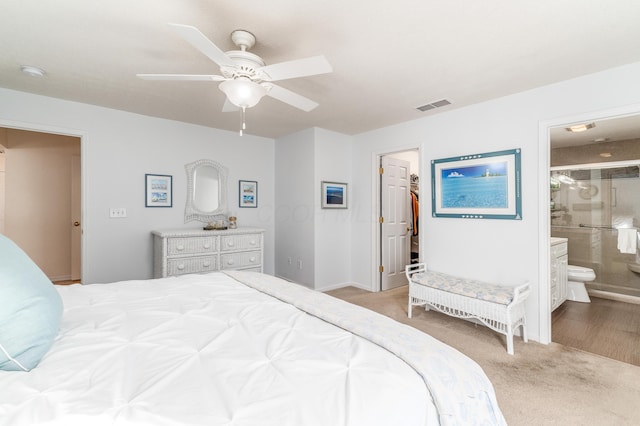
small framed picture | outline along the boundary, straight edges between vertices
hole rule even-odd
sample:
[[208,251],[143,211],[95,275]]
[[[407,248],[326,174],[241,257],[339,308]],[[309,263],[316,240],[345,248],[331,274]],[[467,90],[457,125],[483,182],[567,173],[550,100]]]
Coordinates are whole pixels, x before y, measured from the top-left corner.
[[347,209],[347,183],[321,181],[321,207],[324,209]]
[[258,191],[257,187],[258,185],[257,181],[253,181],[239,180],[239,208],[256,208],[258,204]]
[[168,175],[145,174],[145,207],[172,207],[172,176]]

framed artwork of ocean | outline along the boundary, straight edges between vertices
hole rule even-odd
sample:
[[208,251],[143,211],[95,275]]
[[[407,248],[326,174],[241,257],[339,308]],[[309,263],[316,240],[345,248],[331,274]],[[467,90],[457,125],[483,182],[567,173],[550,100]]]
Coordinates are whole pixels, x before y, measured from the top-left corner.
[[432,217],[443,217],[481,219],[507,219],[522,220],[521,205],[521,149],[508,150],[440,159],[431,161],[432,187]]

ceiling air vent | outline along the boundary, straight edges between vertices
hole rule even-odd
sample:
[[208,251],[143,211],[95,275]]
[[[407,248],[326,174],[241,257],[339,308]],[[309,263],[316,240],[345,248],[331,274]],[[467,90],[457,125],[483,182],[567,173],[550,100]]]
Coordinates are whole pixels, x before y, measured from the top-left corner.
[[445,99],[441,99],[443,100],[436,101],[416,108],[419,110],[424,112],[433,109],[445,106],[451,104],[451,102]]

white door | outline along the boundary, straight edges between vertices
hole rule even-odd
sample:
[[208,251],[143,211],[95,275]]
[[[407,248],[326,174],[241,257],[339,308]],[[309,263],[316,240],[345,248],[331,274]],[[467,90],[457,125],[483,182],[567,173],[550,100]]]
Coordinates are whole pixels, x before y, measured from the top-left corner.
[[409,161],[392,158],[384,155],[381,162],[382,171],[381,179],[381,290],[386,290],[408,284],[403,270],[410,261],[411,226],[410,205],[410,165]]
[[81,236],[82,232],[81,213],[81,165],[80,156],[72,155],[71,178],[71,265],[71,280],[81,280]]

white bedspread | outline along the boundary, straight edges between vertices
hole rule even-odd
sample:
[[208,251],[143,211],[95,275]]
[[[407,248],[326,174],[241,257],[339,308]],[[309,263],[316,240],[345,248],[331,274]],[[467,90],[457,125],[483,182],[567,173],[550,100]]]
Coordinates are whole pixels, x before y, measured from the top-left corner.
[[371,311],[299,286],[292,286],[272,276],[241,271],[226,271],[227,274],[244,283],[261,291],[266,292],[309,313],[339,326],[380,345],[404,360],[420,374],[429,390],[437,408],[440,425],[507,425],[498,407],[493,387],[485,374],[476,363],[458,351],[418,330]]
[[[317,318],[321,309],[309,316],[295,307],[245,285],[221,273],[142,281],[130,281],[101,285],[59,287],[65,306],[60,333],[52,349],[32,372],[0,372],[0,425],[46,424],[67,425],[296,425],[412,425],[437,424],[437,414],[425,382],[407,363],[378,345]],[[477,390],[470,379],[456,378],[451,384],[454,395],[463,389],[466,396],[456,399],[454,406],[474,395],[480,400],[453,413],[441,412],[440,419],[453,425],[450,416],[462,414],[474,424],[500,424],[505,422],[496,406],[478,413],[478,407],[494,399],[492,388]],[[293,297],[303,303],[328,305],[329,316],[347,318],[351,307],[361,319],[363,309],[338,301],[340,312],[331,309],[333,298],[319,294],[321,300],[314,301],[316,293],[271,277],[249,273],[235,273],[236,278],[256,286],[273,286],[282,298]],[[426,382],[432,391],[453,379],[452,375],[465,376],[468,366],[437,367],[439,379]],[[459,362],[460,354],[438,341],[442,354],[429,359],[441,364],[448,357]],[[434,393],[439,409],[447,411],[452,409]],[[471,366],[472,377],[478,375],[479,368]],[[413,333],[406,326],[406,337],[412,339]],[[380,327],[371,323],[371,333]],[[378,342],[393,350],[393,344]]]

